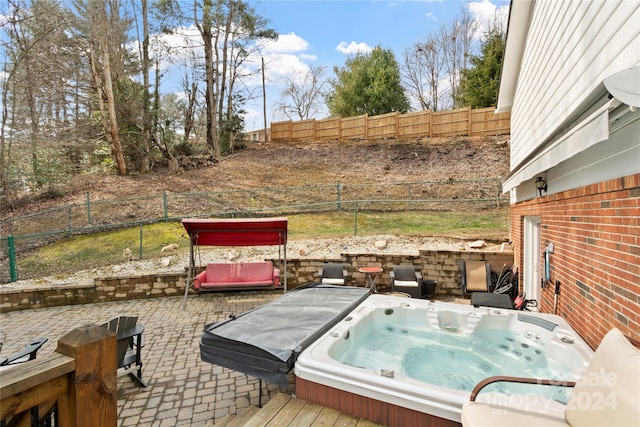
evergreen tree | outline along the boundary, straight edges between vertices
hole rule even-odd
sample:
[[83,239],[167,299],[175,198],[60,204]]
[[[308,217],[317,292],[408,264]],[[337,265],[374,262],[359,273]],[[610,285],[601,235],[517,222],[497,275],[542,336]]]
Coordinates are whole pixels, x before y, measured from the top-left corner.
[[482,44],[480,56],[473,56],[471,59],[472,68],[463,71],[460,85],[461,91],[461,105],[468,105],[474,108],[490,107],[496,105],[499,88],[501,70],[505,47],[505,35],[500,31],[495,29],[490,31]]
[[397,111],[401,113],[406,113],[410,106],[401,83],[399,66],[392,51],[377,46],[370,54],[359,54],[347,59],[344,68],[335,67],[336,79],[329,82],[332,88],[327,96],[327,105],[332,116],[350,117],[363,114],[378,115]]

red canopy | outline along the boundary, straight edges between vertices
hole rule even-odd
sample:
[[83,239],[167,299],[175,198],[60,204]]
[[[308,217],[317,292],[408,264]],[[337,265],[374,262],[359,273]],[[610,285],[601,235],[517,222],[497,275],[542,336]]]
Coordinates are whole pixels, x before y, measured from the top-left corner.
[[277,245],[286,245],[288,218],[266,218],[244,219],[194,219],[188,218],[181,220],[193,244],[201,246],[254,246]]

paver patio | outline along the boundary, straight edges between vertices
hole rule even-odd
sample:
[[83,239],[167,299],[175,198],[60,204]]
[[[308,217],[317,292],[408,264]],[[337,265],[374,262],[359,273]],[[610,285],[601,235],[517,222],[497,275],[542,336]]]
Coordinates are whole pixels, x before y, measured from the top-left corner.
[[[3,356],[18,350],[31,339],[46,336],[49,340],[38,354],[38,358],[45,357],[55,351],[59,338],[77,327],[89,324],[100,324],[114,317],[123,315],[138,316],[138,322],[145,325],[143,357],[143,378],[148,384],[147,388],[140,388],[126,376],[118,378],[118,426],[141,426],[164,427],[185,425],[202,426],[213,423],[228,414],[236,414],[250,405],[258,405],[258,380],[237,372],[201,361],[199,346],[202,330],[206,324],[226,319],[232,314],[238,314],[269,302],[283,294],[279,292],[212,293],[189,297],[186,311],[182,310],[183,297],[171,297],[152,299],[142,299],[123,302],[55,307],[0,314],[0,329],[4,335]],[[268,389],[269,397],[264,393],[261,402],[265,404],[274,393],[280,391],[279,387],[271,384],[263,385],[263,393]]]

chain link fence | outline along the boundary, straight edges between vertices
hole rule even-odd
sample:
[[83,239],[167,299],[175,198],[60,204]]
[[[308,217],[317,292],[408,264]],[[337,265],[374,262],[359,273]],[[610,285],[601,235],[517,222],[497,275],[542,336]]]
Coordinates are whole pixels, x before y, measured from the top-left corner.
[[[111,200],[92,200],[89,192],[84,203],[70,205],[0,221],[0,248],[1,254],[0,281],[4,283],[18,280],[18,259],[40,247],[67,238],[136,226],[140,227],[140,249],[142,253],[143,227],[156,223],[178,221],[186,217],[236,218],[280,216],[337,212],[346,229],[356,234],[419,233],[424,235],[453,236],[460,229],[466,229],[465,238],[503,239],[508,235],[508,198],[502,197],[500,178],[478,180],[357,184],[336,182],[332,185],[306,186],[282,188],[262,188],[226,191],[175,193],[169,191],[149,196]],[[418,214],[410,230],[381,230],[380,222],[373,220],[372,215],[403,212]]]

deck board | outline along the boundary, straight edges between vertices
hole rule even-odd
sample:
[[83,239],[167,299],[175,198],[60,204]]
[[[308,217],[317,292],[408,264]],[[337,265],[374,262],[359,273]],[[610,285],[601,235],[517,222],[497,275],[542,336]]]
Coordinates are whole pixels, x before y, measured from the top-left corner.
[[262,409],[255,406],[250,406],[237,416],[224,417],[216,426],[237,427],[282,427],[286,426],[293,427],[307,426],[316,427],[379,427],[380,425],[366,419],[358,418],[324,406],[293,397],[285,393],[276,393]]
[[311,427],[320,427],[333,426],[335,422],[338,418],[340,414],[338,411],[327,407],[323,407],[319,414],[311,425]]
[[267,427],[278,427],[290,425],[295,418],[305,406],[306,402],[292,397],[271,420],[267,425]]

